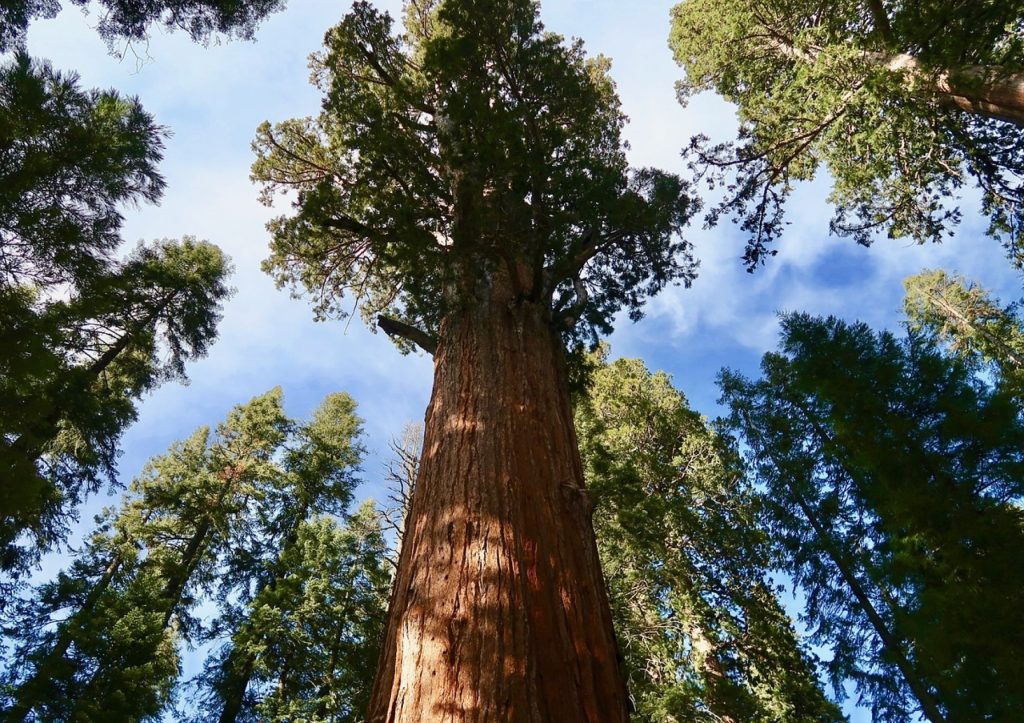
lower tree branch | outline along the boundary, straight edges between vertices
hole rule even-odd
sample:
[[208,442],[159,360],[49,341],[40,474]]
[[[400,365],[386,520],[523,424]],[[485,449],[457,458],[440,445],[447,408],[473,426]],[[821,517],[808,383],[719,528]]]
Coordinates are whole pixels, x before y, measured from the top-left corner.
[[377,315],[377,326],[391,337],[399,337],[411,342],[432,356],[436,353],[437,342],[436,338],[409,324],[383,315]]

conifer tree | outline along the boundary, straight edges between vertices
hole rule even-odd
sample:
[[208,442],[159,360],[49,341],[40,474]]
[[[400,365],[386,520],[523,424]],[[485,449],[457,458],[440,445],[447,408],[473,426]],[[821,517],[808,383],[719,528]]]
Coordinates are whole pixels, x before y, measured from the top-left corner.
[[135,400],[160,383],[183,376],[185,361],[204,354],[215,336],[230,265],[217,247],[188,238],[140,246],[123,260],[116,259],[123,204],[158,200],[164,184],[155,167],[161,156],[163,132],[136,102],[111,92],[81,91],[75,78],[19,55],[0,69],[0,295],[0,402],[5,410],[0,448],[0,568],[16,575],[41,552],[62,537],[65,521],[83,495],[112,477],[118,437],[135,416]]
[[[370,512],[363,514],[366,524],[346,531],[331,526],[325,517],[342,515],[350,504],[363,449],[360,441],[361,423],[355,413],[355,403],[347,394],[330,394],[308,423],[295,425],[280,461],[280,473],[249,506],[248,525],[239,527],[231,539],[216,590],[220,611],[211,632],[231,639],[208,666],[205,677],[210,694],[204,708],[218,708],[220,721],[249,720],[255,715],[267,694],[261,687],[277,672],[300,687],[287,691],[296,704],[313,694],[300,686],[317,677],[317,664],[326,664],[327,658],[316,658],[311,647],[322,640],[301,640],[301,631],[347,625],[353,617],[353,608],[326,599],[322,585],[341,598],[358,593],[354,584],[387,586],[387,575],[375,576],[375,569],[363,570],[373,554],[376,538],[367,538]],[[322,621],[288,617],[290,613],[307,614],[323,598]],[[274,668],[281,656],[284,648],[290,648],[290,674]],[[347,536],[368,547],[358,555],[345,547]],[[328,614],[339,605],[337,620]],[[323,670],[323,676],[330,680],[334,672]],[[336,541],[340,546],[334,551],[328,546]],[[362,570],[363,580],[352,579]],[[384,565],[382,558],[371,564]]]
[[862,700],[869,700],[877,721],[907,721],[917,712],[932,721],[989,720],[1011,717],[1024,703],[1020,649],[1024,618],[1015,600],[1024,581],[1024,468],[1020,453],[1024,435],[1019,406],[958,359],[939,350],[928,337],[914,334],[901,340],[888,333],[876,334],[862,324],[792,315],[784,318],[782,353],[765,355],[762,380],[751,381],[729,371],[722,374],[722,386],[734,427],[743,433],[759,483],[766,488],[765,502],[773,532],[791,572],[807,593],[806,615],[818,641],[835,649],[829,668],[837,688],[847,678],[856,681]]
[[274,577],[233,617],[230,644],[208,663],[205,680],[210,690],[201,720],[236,721],[284,720],[362,722],[383,634],[391,575],[385,559],[386,549],[379,512],[369,500],[342,525],[333,517],[319,516],[301,521],[293,538],[274,562]]
[[[144,0],[140,1],[116,0],[100,0],[95,27],[113,51],[119,40],[129,43],[147,40],[151,26],[159,24],[162,28],[183,30],[195,41],[204,43],[215,37],[233,37],[251,39],[259,22],[266,16],[282,8],[285,0]],[[28,27],[35,19],[55,17],[62,7],[62,0],[7,0],[0,9],[0,53],[23,45]],[[69,5],[85,9],[91,4],[87,0],[70,0]]]
[[157,715],[165,704],[178,672],[177,641],[195,639],[196,623],[189,614],[200,592],[212,587],[233,531],[244,525],[248,505],[281,475],[275,459],[288,437],[291,424],[281,409],[281,393],[278,388],[233,410],[214,436],[204,427],[150,463],[133,485],[118,515],[111,513],[70,569],[27,601],[16,634],[20,639],[17,658],[11,668],[6,720],[92,721],[140,719]]
[[707,217],[712,224],[723,214],[736,215],[749,235],[745,258],[750,270],[776,252],[771,246],[785,228],[783,207],[796,182],[811,179],[824,165],[834,182],[830,199],[837,209],[830,230],[869,245],[879,233],[920,242],[937,241],[952,233],[961,215],[955,199],[966,186],[978,186],[990,233],[1003,241],[1015,266],[1024,264],[1021,175],[1024,165],[1024,9],[1014,0],[951,3],[940,0],[847,0],[825,3],[815,0],[685,0],[674,8],[670,45],[687,75],[678,88],[682,100],[709,89],[738,105],[740,128],[736,142],[712,146],[704,135],[694,138],[687,152],[695,169],[709,180],[726,184],[726,197]]
[[1024,394],[1024,323],[1020,318],[1017,305],[1003,306],[981,287],[959,276],[951,276],[940,270],[927,270],[903,280],[906,291],[904,309],[913,332],[931,336],[938,343],[947,346],[952,353],[972,367],[988,367],[994,370],[998,382],[1005,391],[1021,399]]
[[619,132],[624,122],[604,58],[586,59],[581,45],[544,32],[532,0],[448,0],[407,3],[403,35],[395,35],[390,18],[362,1],[326,36],[327,50],[313,59],[314,79],[326,97],[319,116],[260,127],[253,173],[270,201],[279,190],[294,193],[294,212],[271,223],[272,254],[265,266],[280,283],[309,291],[321,316],[342,316],[354,305],[407,348],[418,346],[435,357],[435,385],[425,424],[424,453],[406,526],[384,644],[368,715],[371,721],[428,720],[453,714],[513,721],[625,720],[627,705],[573,431],[565,348],[609,330],[617,310],[639,317],[644,300],[670,282],[689,282],[695,271],[688,244],[677,236],[692,207],[682,180],[654,169],[628,169]]
[[771,564],[768,546],[758,527],[758,505],[735,451],[692,410],[664,373],[650,373],[639,359],[622,359],[597,367],[587,393],[577,401],[576,421],[589,491],[593,496],[598,544],[608,583],[619,641],[624,653],[636,721],[719,721],[834,722],[844,718],[820,691],[812,658],[801,646],[767,579]]

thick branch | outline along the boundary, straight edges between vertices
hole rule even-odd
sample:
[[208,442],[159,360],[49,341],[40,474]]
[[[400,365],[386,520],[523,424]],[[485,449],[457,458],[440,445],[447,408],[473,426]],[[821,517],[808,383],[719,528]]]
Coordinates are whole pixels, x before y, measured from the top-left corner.
[[1006,73],[1000,66],[966,66],[929,73],[915,56],[903,53],[884,58],[880,56],[876,58],[889,70],[906,72],[912,82],[918,82],[926,89],[936,94],[941,102],[948,107],[954,107],[972,113],[1024,126],[1024,73]]
[[[596,225],[583,236],[580,248],[571,256],[543,270],[544,285],[542,298],[547,299],[551,297],[559,283],[564,280],[573,279],[575,285],[584,266],[593,258],[614,244],[622,240],[627,234],[623,231],[616,231],[605,234],[599,234]],[[555,307],[556,312],[565,302],[563,298]]]
[[559,300],[555,310],[560,323],[567,329],[574,327],[585,309],[589,301],[589,294],[584,283],[578,274],[573,277],[573,290],[572,292],[575,296],[575,302],[563,312],[559,311],[565,304],[569,295],[568,293]]
[[433,357],[436,351],[437,343],[436,338],[409,324],[383,315],[377,315],[377,326],[391,337],[399,337],[411,342]]
[[348,216],[340,215],[335,215],[324,219],[322,222],[325,227],[343,230],[367,238],[374,238],[376,234],[375,230],[359,221]]

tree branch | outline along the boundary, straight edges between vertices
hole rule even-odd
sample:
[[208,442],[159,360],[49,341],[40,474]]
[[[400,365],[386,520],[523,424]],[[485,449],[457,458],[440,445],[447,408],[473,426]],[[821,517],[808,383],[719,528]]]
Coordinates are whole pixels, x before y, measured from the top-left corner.
[[573,289],[571,293],[575,295],[575,302],[564,312],[560,310],[565,306],[569,296],[569,291],[560,299],[555,308],[557,323],[562,325],[567,329],[571,329],[579,320],[589,301],[589,294],[583,281],[577,273],[573,278]]
[[367,239],[373,239],[376,235],[375,230],[359,221],[348,216],[342,215],[334,215],[323,219],[322,223],[325,227],[347,231]]
[[377,326],[390,336],[402,338],[414,344],[431,356],[435,355],[437,344],[436,338],[409,324],[383,315],[377,315]]
[[873,20],[875,29],[885,45],[891,48],[896,47],[896,40],[887,14],[881,0],[867,0],[867,4]]

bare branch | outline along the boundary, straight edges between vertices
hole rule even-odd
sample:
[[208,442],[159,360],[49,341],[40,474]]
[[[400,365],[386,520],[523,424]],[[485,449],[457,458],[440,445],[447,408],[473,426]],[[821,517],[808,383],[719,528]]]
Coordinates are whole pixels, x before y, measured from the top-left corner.
[[436,338],[409,324],[380,314],[377,318],[377,326],[390,336],[403,338],[411,342],[433,357],[437,346]]

